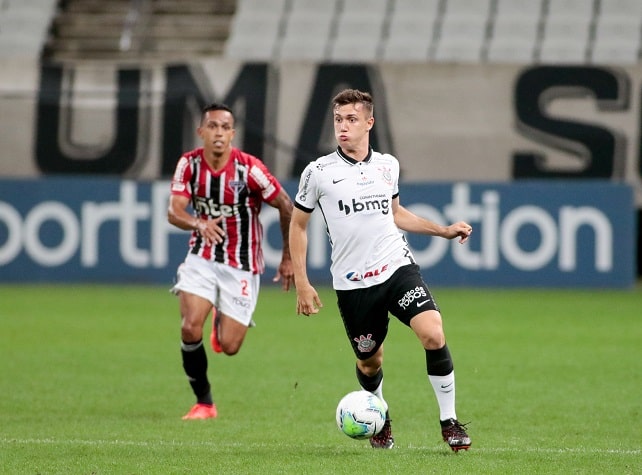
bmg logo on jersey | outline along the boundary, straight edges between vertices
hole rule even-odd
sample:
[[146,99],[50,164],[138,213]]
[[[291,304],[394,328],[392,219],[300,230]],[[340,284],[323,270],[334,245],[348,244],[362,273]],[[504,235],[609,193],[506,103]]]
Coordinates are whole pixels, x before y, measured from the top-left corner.
[[404,310],[412,303],[419,298],[423,298],[427,297],[426,290],[422,287],[418,286],[406,292],[402,298],[398,301],[398,305]]
[[365,196],[357,200],[353,198],[350,204],[344,204],[343,199],[338,201],[339,210],[345,212],[345,214],[365,212],[375,211],[379,211],[386,216],[390,210],[390,202],[387,197]]
[[211,198],[207,198],[196,196],[195,199],[195,210],[200,214],[206,214],[215,218],[221,216],[225,217],[225,218],[234,216],[238,214],[239,206],[237,205],[222,205],[216,202]]

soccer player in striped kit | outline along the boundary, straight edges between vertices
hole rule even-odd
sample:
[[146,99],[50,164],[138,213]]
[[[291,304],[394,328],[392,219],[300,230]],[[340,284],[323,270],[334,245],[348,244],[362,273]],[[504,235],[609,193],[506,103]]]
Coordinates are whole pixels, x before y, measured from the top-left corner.
[[178,269],[172,292],[178,295],[181,318],[181,349],[183,366],[197,402],[182,419],[202,419],[215,418],[217,414],[207,373],[208,363],[203,341],[203,328],[209,313],[213,313],[210,341],[215,352],[233,355],[239,351],[249,327],[254,325],[252,318],[259,292],[260,275],[264,270],[262,247],[263,230],[258,216],[264,202],[278,210],[283,241],[282,259],[273,281],[282,281],[282,288],[287,291],[293,282],[293,273],[289,250],[288,232],[292,211],[292,202],[287,193],[261,160],[232,146],[235,119],[232,110],[224,104],[212,104],[203,108],[200,126],[197,130],[203,146],[183,154],[178,161],[172,181],[167,221],[180,229],[192,231],[187,256]]
[[[414,331],[424,348],[428,378],[438,402],[442,439],[455,451],[468,449],[472,443],[464,425],[458,421],[455,409],[455,379],[453,363],[445,338],[440,310],[421,274],[401,230],[467,242],[473,227],[462,221],[444,227],[416,215],[399,204],[399,162],[394,156],[373,151],[369,143],[369,133],[374,124],[373,103],[371,94],[348,88],[333,98],[334,131],[338,146],[335,151],[310,163],[302,173],[291,222],[290,242],[297,295],[297,313],[306,315],[317,314],[322,304],[316,291],[309,281],[306,273],[307,228],[311,213],[316,208],[321,209],[332,247],[331,270],[340,313],[350,342],[357,359],[356,372],[358,382],[362,388],[375,394],[388,406],[383,396],[383,344],[388,331],[389,313]],[[395,445],[388,412],[382,431],[369,440],[373,448],[390,449]]]

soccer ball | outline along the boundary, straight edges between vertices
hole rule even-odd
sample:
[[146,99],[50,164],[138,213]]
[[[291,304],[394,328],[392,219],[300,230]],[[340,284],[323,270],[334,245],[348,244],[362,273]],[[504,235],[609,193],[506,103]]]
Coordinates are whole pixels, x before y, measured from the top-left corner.
[[377,396],[370,392],[363,390],[350,392],[340,400],[336,410],[336,421],[339,428],[344,434],[354,439],[368,439],[379,433],[384,425],[386,417],[386,409],[382,401]]

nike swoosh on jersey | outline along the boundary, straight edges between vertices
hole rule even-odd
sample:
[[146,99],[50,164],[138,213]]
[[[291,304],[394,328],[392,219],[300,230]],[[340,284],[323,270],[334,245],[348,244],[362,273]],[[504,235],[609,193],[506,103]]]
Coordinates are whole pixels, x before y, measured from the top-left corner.
[[344,178],[340,179],[336,179],[338,180],[333,179],[332,182],[334,184],[340,183],[341,182],[345,180],[347,178]]
[[417,307],[420,307],[427,303],[431,301],[431,299],[430,299],[420,302],[417,303]]

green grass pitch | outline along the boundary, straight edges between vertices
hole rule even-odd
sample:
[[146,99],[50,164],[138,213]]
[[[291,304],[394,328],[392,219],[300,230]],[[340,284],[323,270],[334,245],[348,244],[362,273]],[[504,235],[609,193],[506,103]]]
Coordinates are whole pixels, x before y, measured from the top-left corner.
[[374,451],[366,441],[354,441],[339,433],[333,415],[339,398],[356,387],[353,358],[330,289],[320,291],[325,306],[317,317],[295,316],[295,292],[286,293],[265,284],[255,316],[257,327],[251,330],[240,353],[233,357],[209,354],[209,372],[220,416],[214,421],[181,421],[193,400],[180,363],[178,301],[162,286],[0,286],[0,474],[331,474],[382,473],[497,474],[642,473],[642,287],[629,291],[571,290],[432,289],[442,309],[447,337],[456,364],[458,417],[468,424],[473,443],[469,452],[452,453],[440,437],[436,402],[426,377],[424,353],[411,331],[393,319],[386,345],[384,393],[390,405],[397,448],[390,451]]

